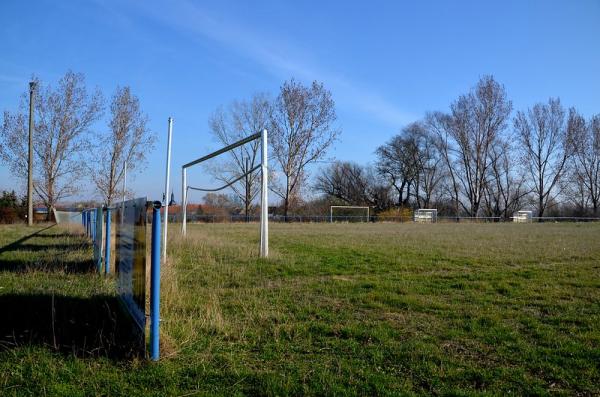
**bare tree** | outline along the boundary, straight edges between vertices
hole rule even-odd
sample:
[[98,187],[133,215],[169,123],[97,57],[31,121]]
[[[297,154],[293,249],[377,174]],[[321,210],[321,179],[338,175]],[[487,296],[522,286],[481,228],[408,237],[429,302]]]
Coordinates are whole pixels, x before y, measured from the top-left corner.
[[586,202],[589,201],[592,207],[592,212],[594,216],[598,216],[600,204],[600,115],[594,116],[586,123],[582,116],[576,115],[572,115],[570,123],[572,133],[573,151],[573,162],[572,183],[577,185],[576,191],[578,198],[577,203],[585,210]]
[[383,183],[377,176],[377,172],[369,167],[364,167],[351,162],[341,162],[337,161],[326,167],[322,168],[316,179],[315,190],[324,194],[330,198],[336,199],[346,204],[351,205],[371,206],[379,210],[384,210],[389,208],[392,203],[390,197],[390,187],[388,183]]
[[120,191],[119,187],[124,176],[124,164],[127,163],[128,178],[143,167],[147,154],[152,151],[156,137],[147,127],[148,117],[141,111],[139,100],[131,91],[129,87],[117,87],[112,98],[110,108],[111,118],[108,125],[109,129],[106,133],[98,135],[94,146],[93,155],[89,163],[92,179],[105,204],[109,206],[113,204],[117,195]]
[[[49,85],[44,87],[38,82],[39,89],[35,103],[35,128],[33,136],[34,146],[34,191],[49,211],[59,201],[75,194],[82,185],[80,178],[84,167],[85,151],[89,149],[87,137],[91,126],[102,115],[102,98],[99,90],[88,93],[83,75],[69,71],[59,80],[56,90]],[[15,113],[5,112],[0,140],[0,156],[3,162],[8,165],[15,176],[25,179],[27,175],[27,157],[28,133],[26,120],[27,94],[23,94],[19,112]]]
[[212,192],[204,194],[203,201],[205,205],[215,208],[221,208],[227,210],[228,214],[233,214],[238,213],[243,204],[238,196],[229,194],[221,193],[217,193]]
[[418,176],[419,168],[418,160],[420,153],[414,136],[410,136],[412,132],[420,128],[419,124],[413,123],[403,129],[401,134],[394,136],[386,143],[377,148],[376,153],[378,158],[377,163],[377,171],[386,179],[396,192],[397,196],[397,204],[399,207],[408,204],[411,194],[411,187],[413,183]]
[[572,153],[572,146],[571,142],[573,129],[576,128],[577,114],[574,109],[570,109],[568,119],[559,99],[550,98],[547,104],[539,103],[535,105],[526,112],[519,111],[514,120],[514,126],[522,151],[522,159],[532,184],[531,189],[536,197],[538,214],[541,218],[548,207],[549,203],[556,202],[559,194],[559,183],[566,170],[567,161]]
[[418,207],[429,206],[433,197],[439,187],[442,175],[442,159],[434,140],[436,139],[426,128],[426,124],[422,122],[415,122],[402,129],[401,133],[393,137],[385,144],[379,147],[376,151],[378,157],[377,170],[387,180],[397,193],[397,206],[408,206],[410,198],[414,197]]
[[512,109],[512,104],[507,98],[505,88],[493,79],[492,75],[481,78],[473,90],[467,94],[461,96],[451,106],[450,114],[435,113],[428,116],[428,126],[437,136],[438,148],[443,157],[452,181],[451,185],[458,215],[459,205],[470,216],[477,216],[480,209],[490,165],[490,150],[501,136],[506,127],[508,118]]
[[434,198],[439,198],[439,193],[442,180],[444,176],[443,161],[441,154],[435,141],[436,137],[421,124],[421,128],[414,131],[413,139],[415,140],[415,144],[418,149],[415,161],[417,165],[417,176],[415,180],[415,196],[418,208],[430,208]]
[[445,179],[441,181],[442,188],[451,198],[450,202],[456,216],[459,216],[461,207],[459,178],[457,172],[459,171],[455,164],[454,151],[448,127],[451,123],[451,116],[440,112],[433,112],[427,114],[425,121],[427,130],[435,137],[434,141],[441,156],[444,170],[445,170]]
[[275,160],[282,174],[283,181],[273,184],[272,190],[282,198],[284,207],[284,216],[287,217],[290,207],[290,203],[299,198],[299,194],[307,176],[306,166],[324,157],[327,151],[335,140],[339,131],[332,126],[336,118],[335,106],[330,91],[324,88],[322,83],[313,82],[309,88],[292,79],[284,83],[274,104],[271,116],[271,143]]
[[499,140],[492,148],[489,153],[490,159],[487,182],[484,188],[483,205],[485,215],[489,217],[497,217],[507,219],[515,212],[520,209],[526,196],[530,193],[526,186],[526,181],[525,176],[520,173],[515,162],[514,151],[511,147],[510,143],[507,138],[506,140]]
[[[209,124],[211,133],[222,145],[229,145],[247,136],[261,131],[269,126],[271,106],[267,97],[261,93],[252,97],[250,101],[234,102],[226,109],[221,107],[214,112],[210,119]],[[260,161],[260,142],[256,140],[248,144],[243,145],[229,152],[229,159],[209,169],[214,178],[225,183],[238,178],[252,170]],[[260,172],[253,172],[231,186],[235,194],[244,204],[244,210],[247,221],[249,216],[252,203],[255,199],[260,189]]]

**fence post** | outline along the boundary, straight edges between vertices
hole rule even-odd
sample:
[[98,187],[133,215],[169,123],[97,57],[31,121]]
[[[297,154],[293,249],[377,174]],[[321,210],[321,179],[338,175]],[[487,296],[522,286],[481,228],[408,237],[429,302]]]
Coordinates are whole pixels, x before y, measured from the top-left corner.
[[105,247],[105,274],[110,274],[111,239],[111,209],[107,207],[106,210],[106,224]]
[[89,237],[90,237],[91,223],[91,214],[89,210],[86,210],[86,236]]
[[96,236],[96,232],[97,214],[96,209],[95,209],[91,211],[92,222],[91,223],[91,236],[93,244],[94,247],[96,244],[95,238]]
[[150,327],[150,346],[151,360],[156,361],[159,359],[159,336],[160,314],[160,273],[161,239],[161,222],[160,215],[161,201],[153,201],[152,228],[151,263],[151,285],[150,308],[150,318],[151,322]]

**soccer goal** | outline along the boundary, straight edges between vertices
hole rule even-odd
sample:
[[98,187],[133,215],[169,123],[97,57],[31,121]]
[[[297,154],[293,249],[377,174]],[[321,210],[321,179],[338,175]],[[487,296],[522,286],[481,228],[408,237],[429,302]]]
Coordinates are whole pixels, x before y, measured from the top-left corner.
[[417,209],[414,213],[414,222],[421,223],[436,223],[437,221],[437,209]]
[[531,223],[532,221],[532,211],[523,210],[521,211],[517,211],[517,212],[513,217],[513,222],[518,223]]
[[[192,190],[206,192],[216,192],[227,188],[259,169],[261,170],[260,229],[260,257],[268,257],[268,190],[267,145],[267,131],[263,130],[262,132],[256,133],[202,157],[192,161],[182,166],[182,234],[185,238],[187,230],[187,206],[188,190]],[[216,188],[200,188],[187,185],[187,169],[246,144],[260,139],[261,145],[261,162],[259,164],[242,175],[228,182],[223,186]]]
[[333,223],[334,221],[357,222],[368,222],[370,215],[370,208],[367,206],[330,206],[330,222]]

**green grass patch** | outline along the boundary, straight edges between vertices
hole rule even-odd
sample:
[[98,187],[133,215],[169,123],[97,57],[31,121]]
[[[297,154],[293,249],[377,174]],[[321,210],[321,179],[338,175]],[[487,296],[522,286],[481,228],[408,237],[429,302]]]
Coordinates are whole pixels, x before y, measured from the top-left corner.
[[[96,337],[84,324],[76,328],[92,339],[87,346],[75,336],[57,335],[59,345],[73,342],[74,352],[55,344],[51,331],[37,336],[0,337],[0,394],[7,395],[362,395],[489,395],[520,394],[596,395],[600,393],[600,224],[435,224],[271,224],[271,258],[258,259],[258,224],[209,224],[188,226],[188,238],[182,241],[175,227],[170,234],[169,263],[163,267],[162,304],[163,359],[157,364],[117,353],[119,344]],[[21,226],[2,226],[0,234],[0,254],[0,300],[17,305],[24,302],[32,308],[39,302],[30,297],[43,297],[39,305],[48,305],[48,299],[60,299],[59,321],[86,321],[118,338],[121,331],[108,313],[115,298],[114,281],[90,272],[91,248],[82,236],[52,227],[24,240],[32,231]],[[69,317],[68,307],[75,307],[78,319]]]

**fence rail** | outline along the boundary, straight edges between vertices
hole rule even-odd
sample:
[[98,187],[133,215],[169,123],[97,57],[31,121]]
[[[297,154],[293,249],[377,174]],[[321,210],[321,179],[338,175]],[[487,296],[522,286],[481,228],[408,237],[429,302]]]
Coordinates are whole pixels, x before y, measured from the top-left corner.
[[[368,217],[364,215],[339,216],[321,215],[289,215],[286,217],[282,215],[269,215],[269,222],[298,223],[328,223],[332,222],[349,223],[369,222],[374,223],[414,223],[413,216],[384,216],[372,215]],[[260,222],[260,216],[256,215],[244,216],[246,215],[224,215],[202,214],[187,214],[187,222],[208,223],[233,223],[256,222]],[[513,218],[492,217],[438,216],[437,223],[496,223],[513,222]],[[600,221],[600,218],[594,217],[532,217],[532,222],[593,222]],[[169,222],[181,222],[181,214],[168,214]]]

